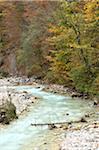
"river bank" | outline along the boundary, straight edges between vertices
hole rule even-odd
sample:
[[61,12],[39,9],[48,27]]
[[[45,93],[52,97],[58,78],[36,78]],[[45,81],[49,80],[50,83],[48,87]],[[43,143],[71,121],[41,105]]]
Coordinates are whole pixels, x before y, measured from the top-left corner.
[[[7,118],[8,116],[10,117],[11,115],[8,115],[13,112],[14,114],[14,111],[17,117],[18,117],[21,114],[25,111],[26,111],[29,106],[36,102],[38,98],[34,96],[26,91],[22,90],[24,91],[18,91],[14,88],[18,85],[23,85],[27,83],[28,85],[28,79],[26,78],[24,79],[20,77],[19,78],[15,78],[9,77],[11,78],[6,78],[0,79],[0,123],[8,124],[9,122]],[[32,82],[32,86],[34,87],[38,86],[38,84]],[[13,105],[13,107],[9,108],[9,106],[11,105]],[[12,119],[13,118],[9,119],[11,118],[8,119],[13,120],[15,117]],[[10,110],[13,108],[14,107],[14,110]],[[8,105],[9,105],[8,107],[7,105]]]
[[76,90],[75,88],[69,87],[62,85],[49,83],[44,80],[41,80],[41,78],[33,77],[29,78],[25,76],[21,77],[12,77],[8,78],[0,79],[0,86],[4,85],[8,86],[11,85],[9,86],[13,85],[11,86],[16,85],[31,85],[35,87],[39,87],[38,88],[42,85],[44,85],[44,86],[43,90],[47,92],[49,92],[61,94],[67,94],[73,98],[89,99],[93,101],[94,103],[95,101],[95,105],[98,105],[99,103],[99,97],[94,95],[90,95],[87,93],[82,93]]
[[76,98],[87,99],[85,100],[89,99],[92,100],[94,105],[99,105],[99,97],[97,96],[90,96],[89,94],[85,93],[78,92],[78,91],[73,88],[67,87],[63,86],[65,85],[51,84],[45,84],[45,86],[43,90],[47,92],[50,92],[62,94],[66,94],[72,97],[72,98]]
[[80,128],[78,127],[77,129],[77,125],[75,128],[68,129],[65,133],[66,135],[65,140],[63,140],[60,147],[62,147],[59,149],[64,150],[98,150],[99,148],[99,122],[92,122],[90,123],[85,125]]
[[[24,76],[25,77],[12,77],[0,79],[0,105],[1,105],[7,102],[5,101],[10,101],[15,105],[16,109],[16,114],[19,115],[27,109],[28,107],[29,106],[37,101],[38,98],[32,95],[26,91],[25,90],[21,91],[17,91],[12,87],[17,86],[31,86],[37,88],[41,88],[39,87],[43,86],[42,90],[46,92],[48,92],[56,94],[67,95],[75,99],[79,98],[82,99],[89,99],[88,95],[87,94],[83,94],[79,93],[73,89],[68,88],[61,85],[53,84],[48,84],[40,79],[32,78],[28,78]],[[99,100],[94,98],[92,99],[93,107],[98,107],[99,105]],[[85,114],[88,115],[90,116],[90,114]],[[68,113],[67,114],[68,116]]]
[[[66,94],[70,96],[74,99],[81,98],[82,100],[82,101],[86,99],[87,100],[92,100],[92,107],[96,107],[96,112],[93,114],[89,113],[84,115],[83,118],[77,123],[71,123],[66,125],[61,126],[64,131],[65,137],[66,138],[62,140],[59,145],[60,145],[59,148],[61,150],[98,150],[99,148],[99,118],[98,120],[99,114],[99,101],[98,97],[93,96],[91,97],[87,94],[77,92],[76,90],[71,88],[65,87],[61,85],[53,84],[49,84],[51,85],[46,85],[46,87],[42,90],[49,92],[55,93]],[[68,112],[67,115],[69,115]],[[97,118],[96,116],[97,113]],[[94,119],[91,119],[92,118]]]
[[[99,125],[98,114],[99,116],[99,111],[98,106],[94,106],[92,101],[84,100],[77,98],[78,97],[73,98],[66,92],[68,91],[64,91],[65,88],[61,86],[57,85],[43,85],[42,81],[33,79],[23,78],[8,78],[6,79],[1,79],[0,82],[0,87],[1,95],[6,96],[5,98],[9,99],[10,100],[8,95],[10,94],[11,99],[16,106],[17,114],[19,115],[23,113],[21,112],[24,112],[19,119],[11,123],[12,124],[8,126],[7,134],[5,131],[5,135],[7,142],[5,141],[3,142],[7,143],[7,147],[3,146],[2,143],[3,132],[1,135],[1,145],[3,150],[7,150],[11,145],[14,150],[17,150],[17,148],[15,149],[14,148],[20,145],[21,142],[23,148],[19,148],[18,150],[27,148],[26,149],[30,150],[34,149],[39,150],[75,150],[93,150],[93,146],[97,150]],[[11,141],[10,142],[8,138],[6,138],[12,136],[12,132],[15,137],[18,136],[20,140],[16,139]],[[63,122],[68,122],[57,126],[54,122]],[[34,126],[33,124],[44,124],[43,128],[39,126]],[[37,104],[36,106],[34,105],[37,101],[38,96],[41,99]],[[26,111],[29,106],[34,106],[28,112]],[[17,87],[21,90],[16,90],[12,87]],[[46,125],[51,123],[52,122],[52,126],[46,126]],[[25,142],[24,139],[28,137],[27,136],[28,135],[29,140],[28,138]],[[75,119],[79,121],[72,121],[70,120],[75,120]],[[92,148],[90,148],[90,147],[92,143]],[[82,144],[81,143],[80,145],[81,141],[83,141]],[[44,91],[48,91],[49,92],[44,92]],[[92,134],[92,137],[89,136]],[[17,127],[17,131],[16,133],[16,129]]]

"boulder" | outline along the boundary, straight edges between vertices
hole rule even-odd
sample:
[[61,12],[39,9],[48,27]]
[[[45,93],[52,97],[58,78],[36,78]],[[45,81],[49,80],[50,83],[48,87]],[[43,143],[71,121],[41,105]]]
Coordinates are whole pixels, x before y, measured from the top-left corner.
[[94,105],[98,105],[99,103],[97,100],[94,100],[94,104],[93,102]]
[[16,112],[16,108],[13,103],[7,101],[6,103],[0,106],[0,123],[5,124],[9,124],[10,122],[11,121],[16,118],[17,118]]
[[55,124],[48,124],[49,131],[50,130],[52,130],[58,127],[55,126]]
[[78,94],[74,92],[72,92],[71,96],[72,98],[77,97],[78,97]]
[[87,121],[83,116],[80,120],[80,122],[87,122]]

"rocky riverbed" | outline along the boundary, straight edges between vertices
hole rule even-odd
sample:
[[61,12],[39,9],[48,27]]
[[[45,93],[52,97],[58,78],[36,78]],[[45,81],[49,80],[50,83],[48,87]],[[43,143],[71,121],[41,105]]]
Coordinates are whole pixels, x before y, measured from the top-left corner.
[[36,97],[32,95],[26,91],[20,91],[20,92],[16,90],[15,89],[14,87],[18,85],[31,84],[33,85],[31,86],[38,87],[38,84],[32,80],[29,79],[24,77],[25,78],[20,78],[20,77],[18,78],[8,78],[0,79],[0,120],[1,120],[0,122],[2,123],[4,119],[7,114],[7,112],[11,111],[7,105],[9,105],[10,107],[11,104],[15,106],[15,110],[14,110],[17,116],[19,116],[22,112],[26,110],[28,106],[36,102],[34,101],[37,101],[37,97]]
[[62,141],[60,148],[62,150],[99,150],[99,122],[95,122],[87,124],[80,128],[76,126],[75,128],[69,128],[65,133],[65,140]]
[[76,98],[77,99],[78,98],[82,99],[86,100],[84,99],[88,100],[88,99],[93,101],[93,105],[98,105],[99,107],[99,95],[95,96],[90,96],[89,94],[85,93],[78,92],[78,91],[73,88],[62,86],[64,85],[50,84],[45,84],[44,88],[43,89],[44,91],[49,92],[62,94],[65,95],[63,94],[68,95],[75,99]]
[[[57,140],[57,134],[62,131],[63,135],[64,135],[62,139],[57,142],[52,141],[48,141],[53,139],[47,138],[48,144],[46,141],[46,137],[45,136],[45,140],[40,143],[40,146],[42,142],[42,148],[37,150],[47,150],[94,150],[98,150],[99,144],[98,146],[99,140],[99,122],[98,118],[99,112],[98,105],[91,105],[91,107],[95,107],[96,108],[94,113],[89,113],[85,114],[85,116],[77,122],[75,123],[70,122],[66,124],[57,126],[54,124],[55,125],[49,127],[49,133],[54,133],[54,131],[58,131],[55,137]],[[16,108],[16,113],[18,116],[23,112],[31,105],[36,102],[38,98],[29,93],[28,92],[28,91],[23,88],[23,90],[16,90],[12,87],[17,87],[17,85],[29,85],[31,92],[31,86],[36,88],[36,90],[40,88],[41,87],[40,82],[32,78],[30,79],[25,77],[23,78],[18,77],[20,78],[12,78],[0,79],[0,106],[8,101],[13,103]],[[62,86],[56,85],[44,85],[44,87],[42,92],[41,93],[41,97],[44,96],[46,101],[46,98],[52,99],[55,101],[58,97],[57,93],[65,94],[68,93],[68,88]],[[36,113],[40,110],[39,114],[41,117],[41,110],[42,110],[43,117],[47,115],[49,116],[49,114],[45,113],[47,111],[44,111],[44,113],[42,109],[44,105],[43,102],[39,104],[38,110],[34,111],[34,116],[32,112],[31,113],[29,121],[29,127],[30,129],[35,128],[31,123],[31,116],[33,115],[32,119],[34,118],[35,114]],[[48,106],[52,106],[53,101],[48,101]],[[65,116],[68,118],[70,114],[66,112]],[[79,100],[77,103],[76,102],[76,98],[74,103],[72,100],[76,108],[75,102],[76,104],[78,104]],[[50,144],[52,145],[49,149],[48,143],[52,143]],[[61,100],[60,99],[56,102],[60,104]],[[44,94],[43,91],[47,91],[48,91],[49,95],[45,92]],[[28,129],[23,126],[24,128],[24,132]],[[51,109],[51,114],[52,112],[52,107],[47,107]],[[56,108],[57,112],[57,114],[60,110]],[[75,93],[74,93],[72,90],[72,94],[77,94]],[[32,146],[33,148],[32,142],[31,145],[30,150]],[[34,140],[33,138],[33,143],[35,143]],[[64,99],[64,105],[65,103],[66,99],[65,101]],[[23,132],[23,127],[22,129],[22,134]],[[19,138],[20,136],[20,131],[19,133]],[[31,132],[29,132],[29,133],[31,136]],[[66,103],[67,106],[67,104],[70,100]],[[38,94],[40,94],[39,92],[38,90]],[[28,124],[28,120],[26,123]],[[15,132],[14,128],[13,132]],[[81,105],[78,106],[81,107]],[[34,94],[35,96],[35,91]],[[89,103],[92,104],[94,103]],[[59,137],[60,139],[60,134]],[[41,106],[42,103],[42,107]]]

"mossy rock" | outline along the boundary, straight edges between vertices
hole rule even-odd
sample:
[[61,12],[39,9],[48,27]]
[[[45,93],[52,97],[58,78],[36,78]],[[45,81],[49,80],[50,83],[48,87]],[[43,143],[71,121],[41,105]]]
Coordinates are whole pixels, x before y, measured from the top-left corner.
[[5,71],[2,69],[0,69],[0,78],[4,77],[8,77],[9,73]]
[[13,121],[12,120],[17,118],[16,112],[16,108],[13,103],[7,101],[7,102],[0,107],[0,123],[4,124],[8,124],[11,122],[9,121]]

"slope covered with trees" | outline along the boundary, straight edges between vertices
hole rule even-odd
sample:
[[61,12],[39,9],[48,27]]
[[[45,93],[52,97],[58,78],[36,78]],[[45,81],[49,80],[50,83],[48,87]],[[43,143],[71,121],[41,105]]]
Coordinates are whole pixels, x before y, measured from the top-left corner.
[[41,72],[42,75],[43,73],[46,68],[46,60],[44,59],[48,52],[45,43],[45,39],[48,35],[47,28],[48,21],[52,16],[54,14],[52,14],[57,4],[57,2],[45,1],[27,1],[29,2],[23,1],[17,1],[5,2],[1,1],[0,4],[0,42],[1,60],[1,68],[5,70],[6,72],[14,74],[30,75],[37,74],[37,75]]
[[51,37],[47,39],[51,45],[53,50],[51,51],[52,55],[49,58],[49,59],[51,63],[50,71],[54,73],[53,74],[54,78],[51,77],[51,80],[56,81],[60,83],[68,85],[73,86],[78,90],[81,92],[83,92],[95,94],[99,92],[99,52],[98,37],[98,33],[97,31],[99,30],[98,25],[98,17],[99,13],[98,6],[98,1],[96,0],[91,0],[89,1],[76,1],[70,2],[62,1],[59,8],[57,10],[55,14],[56,20],[56,22],[52,22],[49,27],[49,32],[51,33]]
[[81,92],[92,94],[90,95],[97,94],[98,96],[99,86],[99,56],[98,35],[99,25],[98,27],[99,19],[99,13],[98,6],[99,8],[98,0],[91,0],[87,1],[83,0],[77,1],[79,0],[72,1],[68,0],[56,1],[33,1],[27,2],[23,1],[11,2],[0,2],[0,72],[5,75],[9,74],[18,75],[25,75],[30,76],[34,75],[39,76],[45,79],[50,82],[61,84],[72,87]]

